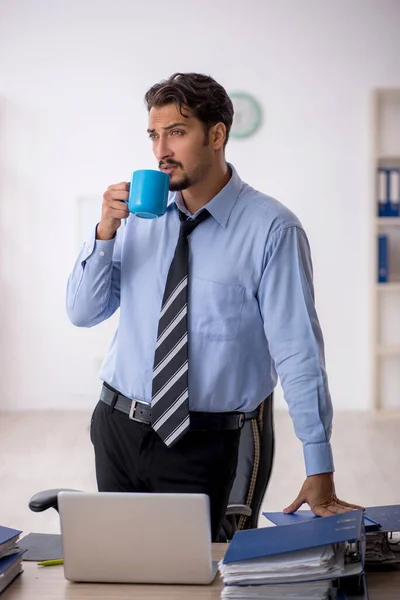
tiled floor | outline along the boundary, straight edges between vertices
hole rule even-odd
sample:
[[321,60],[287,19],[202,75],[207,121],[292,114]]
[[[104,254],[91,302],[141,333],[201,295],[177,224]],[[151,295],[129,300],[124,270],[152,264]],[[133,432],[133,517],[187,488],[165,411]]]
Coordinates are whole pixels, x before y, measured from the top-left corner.
[[[21,529],[25,532],[59,532],[58,516],[53,509],[40,514],[29,511],[28,504],[30,497],[38,490],[55,487],[70,487],[88,491],[96,490],[93,463],[93,454],[88,434],[89,414],[76,412],[33,412],[29,413],[0,413],[0,524]],[[400,415],[364,413],[336,413],[332,440],[336,466],[336,491],[340,498],[366,506],[381,504],[400,503]],[[295,436],[290,418],[286,412],[275,411],[276,437],[276,455],[273,472],[263,508],[269,510],[280,510],[293,501],[297,494],[304,478],[304,469],[301,445]]]

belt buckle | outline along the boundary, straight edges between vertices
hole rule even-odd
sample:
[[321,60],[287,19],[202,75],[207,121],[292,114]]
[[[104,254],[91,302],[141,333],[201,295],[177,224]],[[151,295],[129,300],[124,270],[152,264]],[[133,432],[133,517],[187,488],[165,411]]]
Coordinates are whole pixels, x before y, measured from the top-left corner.
[[134,415],[136,408],[137,404],[147,404],[144,402],[140,402],[142,401],[134,399],[131,401],[131,405],[129,413],[129,419],[138,422],[142,423],[145,422],[141,419],[135,418]]

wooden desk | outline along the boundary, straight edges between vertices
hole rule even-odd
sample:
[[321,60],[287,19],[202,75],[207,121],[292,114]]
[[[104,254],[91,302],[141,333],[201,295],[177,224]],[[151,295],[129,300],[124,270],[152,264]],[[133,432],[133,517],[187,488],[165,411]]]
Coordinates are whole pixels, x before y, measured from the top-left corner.
[[[172,585],[106,584],[87,584],[71,583],[64,579],[63,566],[43,567],[38,567],[36,562],[24,562],[24,572],[2,595],[1,600],[63,600],[67,599],[84,600],[133,600],[137,599],[152,600],[184,600],[210,600],[219,599],[223,585],[218,576],[212,585],[200,586]],[[400,600],[400,572],[388,572],[390,573],[369,574],[368,579],[369,600]],[[228,545],[222,544],[213,544],[213,560],[222,559]]]

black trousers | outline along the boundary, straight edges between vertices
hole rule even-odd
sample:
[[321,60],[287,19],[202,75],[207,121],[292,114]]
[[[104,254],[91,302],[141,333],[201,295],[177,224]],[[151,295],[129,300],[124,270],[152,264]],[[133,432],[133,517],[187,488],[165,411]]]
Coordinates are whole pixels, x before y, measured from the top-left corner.
[[133,421],[125,414],[100,401],[93,412],[90,429],[90,436],[94,447],[97,484],[99,491],[173,493],[204,493],[210,497],[212,540],[216,542],[227,505],[237,467],[240,430],[208,431],[188,431],[172,448],[168,448],[149,425]]

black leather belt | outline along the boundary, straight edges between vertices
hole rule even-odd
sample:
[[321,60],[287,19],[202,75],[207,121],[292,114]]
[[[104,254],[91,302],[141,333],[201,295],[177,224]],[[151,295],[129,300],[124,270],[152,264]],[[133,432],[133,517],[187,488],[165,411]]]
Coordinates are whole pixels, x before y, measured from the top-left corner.
[[[257,417],[258,409],[249,413],[237,412],[214,413],[208,412],[200,412],[194,411],[190,412],[190,428],[193,430],[233,430],[242,428],[245,421]],[[104,382],[100,395],[100,400],[112,408],[128,415],[131,420],[146,424],[151,424],[151,407],[148,403],[134,399],[129,399]]]

